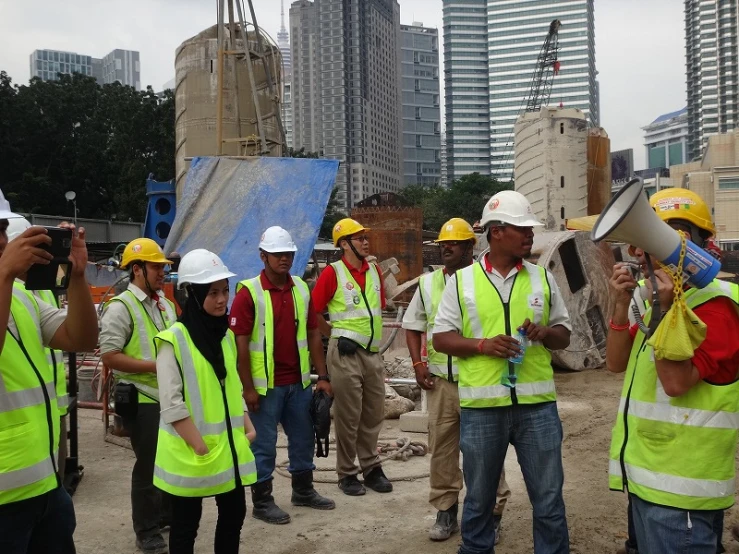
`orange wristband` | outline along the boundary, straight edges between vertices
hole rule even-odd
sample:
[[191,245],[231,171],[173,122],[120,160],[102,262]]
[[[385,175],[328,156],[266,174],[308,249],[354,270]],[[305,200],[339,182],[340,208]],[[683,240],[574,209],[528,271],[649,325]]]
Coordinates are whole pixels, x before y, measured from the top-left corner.
[[612,319],[611,319],[609,323],[610,329],[614,330],[615,331],[624,331],[629,329],[631,324],[627,323],[622,325],[618,325],[614,323]]
[[419,365],[426,365],[426,362],[420,361],[413,364],[413,366],[414,368]]
[[477,350],[481,355],[483,352],[483,347],[485,340],[488,340],[484,338],[480,340],[477,345]]

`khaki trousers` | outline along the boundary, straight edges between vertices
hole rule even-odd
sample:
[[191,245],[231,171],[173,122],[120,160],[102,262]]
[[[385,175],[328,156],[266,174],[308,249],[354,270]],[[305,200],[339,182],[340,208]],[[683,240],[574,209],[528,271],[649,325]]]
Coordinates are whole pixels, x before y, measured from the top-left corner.
[[[364,476],[381,463],[377,451],[377,442],[384,420],[385,387],[384,382],[384,365],[381,355],[377,353],[371,353],[362,348],[358,348],[355,354],[341,356],[338,351],[336,338],[331,338],[328,347],[327,360],[334,396],[333,409],[337,459],[337,472],[340,479],[346,476],[355,475],[361,470]],[[359,462],[359,469],[354,461],[357,457]]]
[[[439,511],[446,510],[458,502],[459,493],[463,486],[463,476],[459,465],[460,451],[460,407],[457,383],[451,383],[441,377],[436,377],[434,388],[427,393],[429,416],[429,444],[431,452],[430,469],[430,487],[429,502]],[[494,515],[501,516],[511,492],[505,480],[505,470],[501,474],[496,497]]]

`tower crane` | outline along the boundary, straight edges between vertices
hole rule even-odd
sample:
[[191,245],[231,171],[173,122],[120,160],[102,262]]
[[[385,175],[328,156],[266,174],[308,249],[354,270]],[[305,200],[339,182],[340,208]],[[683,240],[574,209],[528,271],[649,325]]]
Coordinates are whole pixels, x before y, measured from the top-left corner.
[[526,112],[535,112],[540,110],[542,106],[548,104],[551,92],[554,77],[559,71],[560,63],[558,60],[559,46],[558,41],[558,31],[561,25],[560,20],[556,19],[551,22],[548,33],[542,46],[537,59],[536,65],[532,79],[526,107]]

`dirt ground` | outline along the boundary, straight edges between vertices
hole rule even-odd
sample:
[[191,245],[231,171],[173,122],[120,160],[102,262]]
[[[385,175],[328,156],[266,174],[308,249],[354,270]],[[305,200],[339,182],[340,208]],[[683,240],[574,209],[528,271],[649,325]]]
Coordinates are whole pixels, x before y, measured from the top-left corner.
[[[426,534],[436,515],[428,500],[428,478],[396,482],[394,493],[382,495],[369,491],[364,497],[347,497],[333,484],[317,484],[318,491],[337,500],[337,510],[324,512],[290,506],[290,480],[277,475],[275,479],[275,496],[279,505],[292,514],[292,524],[272,527],[252,519],[250,508],[242,533],[242,552],[310,554],[314,553],[351,554],[365,553],[388,554],[454,553],[460,544],[458,534],[445,543],[431,543]],[[608,452],[611,428],[617,410],[622,378],[593,370],[580,373],[560,373],[556,375],[560,413],[564,427],[563,453],[565,472],[564,493],[573,554],[604,554],[614,552],[626,538],[626,499],[624,494],[609,491],[607,484]],[[77,516],[76,543],[80,554],[136,553],[130,517],[130,472],[135,458],[130,450],[104,442],[99,412],[82,410],[80,416],[80,459],[85,468],[84,477],[74,497]],[[503,518],[502,540],[495,551],[501,553],[520,554],[532,552],[531,510],[514,451],[510,448],[506,465],[507,478],[513,493]],[[204,502],[203,518],[196,547],[197,553],[211,552],[216,514],[215,501],[209,499]],[[406,462],[394,461],[385,463],[386,474],[392,478],[428,472],[428,457],[416,457]],[[739,544],[732,541],[729,527],[738,517],[735,508],[727,512],[725,538],[726,552],[739,553]],[[414,440],[426,440],[425,436],[398,432],[398,420],[386,422],[382,437],[410,436]],[[333,451],[329,458],[316,462],[319,467],[334,466]],[[278,462],[287,458],[285,448],[278,450]]]

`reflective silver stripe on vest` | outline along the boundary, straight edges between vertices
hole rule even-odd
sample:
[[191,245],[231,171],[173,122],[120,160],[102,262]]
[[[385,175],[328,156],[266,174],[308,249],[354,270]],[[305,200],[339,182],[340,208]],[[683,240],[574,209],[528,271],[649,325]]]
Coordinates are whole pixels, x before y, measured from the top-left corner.
[[[697,427],[728,429],[739,429],[739,413],[714,411],[674,406],[667,403],[652,403],[639,401],[632,398],[629,402],[628,414],[643,419]],[[619,412],[623,415],[626,401],[625,397],[620,399]]]
[[256,378],[252,376],[252,378],[253,384],[255,388],[263,388],[267,389],[268,385],[267,379],[263,378]]
[[[148,316],[143,313],[144,308],[132,292],[126,291],[117,298],[127,306],[135,321],[135,325],[138,331],[138,337],[143,360],[150,361],[155,360],[150,343],[153,338],[149,338],[147,331],[146,319]],[[133,300],[130,299],[132,295]]]
[[[332,321],[338,321],[342,320],[375,317],[382,317],[382,311],[381,307],[368,310],[364,301],[354,305],[352,290],[347,289],[347,284],[351,282],[347,278],[347,273],[351,274],[346,267],[340,267],[339,264],[343,265],[342,261],[331,264],[337,277],[337,286],[342,292],[344,299],[345,311],[338,313],[331,313],[330,317]],[[372,286],[379,285],[379,279],[374,279],[378,274],[372,263],[365,277],[365,289],[370,282]],[[361,296],[362,292],[361,289],[356,292]],[[353,288],[355,283],[351,283]]]
[[[215,475],[204,477],[189,477],[173,474],[162,469],[159,465],[155,465],[154,471],[154,475],[170,485],[176,487],[193,489],[217,487],[235,479],[235,474],[233,466],[227,470]],[[245,476],[256,472],[256,466],[255,462],[248,462],[239,465],[239,473],[242,478]]]
[[[735,494],[736,487],[734,478],[727,480],[703,480],[676,476],[652,471],[629,464],[625,464],[628,481],[653,489],[677,495],[704,498],[716,498],[729,497]],[[609,473],[614,476],[623,477],[619,460],[610,460],[609,467]]]
[[[532,294],[541,294],[542,301],[546,300],[540,271],[537,266],[533,266],[524,261],[523,262],[530,280]],[[532,310],[533,314],[533,323],[537,324],[541,324],[543,316],[544,310]]]
[[[34,465],[13,471],[0,473],[0,491],[6,491],[30,485],[46,478],[54,474],[55,470],[51,457],[47,457]],[[53,459],[58,459],[58,450],[53,453]]]
[[138,391],[158,401],[159,401],[159,393],[158,388],[151,387],[140,383],[128,380],[127,376],[132,375],[129,373],[118,371],[114,371],[117,382],[124,384],[132,384],[136,387]]
[[182,359],[182,373],[185,379],[190,402],[191,417],[198,430],[202,436],[209,434],[205,432],[204,427],[205,427],[204,408],[200,390],[195,372],[195,367],[189,344],[178,325],[170,329],[174,336]]
[[[0,391],[0,413],[4,413],[16,410],[35,406],[45,404],[45,399],[42,387],[38,386],[37,387],[9,392],[5,390]],[[46,388],[50,399],[55,398],[55,386],[53,382],[45,383]]]
[[[429,369],[433,374],[437,374],[442,375],[447,378],[448,374],[448,366],[439,364],[429,364]],[[452,374],[457,377],[459,372],[457,365],[453,363],[452,368]]]
[[266,337],[266,307],[264,297],[264,291],[261,286],[260,277],[258,276],[249,280],[253,285],[255,298],[253,299],[255,304],[257,329],[258,336],[256,341],[250,341],[249,346],[249,351],[264,353]]
[[[36,329],[40,345],[44,345],[41,329],[38,307],[34,302],[27,294],[13,288],[13,294],[25,307],[37,324]],[[18,329],[17,322],[16,323],[16,329]],[[20,335],[20,330],[18,330],[18,334]]]
[[[227,427],[225,421],[222,422],[214,423],[202,423],[198,428],[202,435],[212,435],[217,436],[227,431]],[[232,429],[244,429],[244,417],[240,416],[234,416],[230,417]],[[162,422],[160,425],[160,429],[175,437],[181,438],[177,432],[172,424]]]
[[57,402],[58,406],[60,409],[64,408],[68,408],[69,401],[69,397],[68,394],[64,394],[66,395],[57,396]]
[[[510,389],[502,385],[492,385],[483,387],[459,387],[459,395],[460,399],[481,399],[506,397],[510,395]],[[515,388],[519,396],[530,396],[547,394],[555,392],[555,384],[553,380],[526,383],[518,383]]]
[[[483,329],[477,310],[467,307],[467,315],[472,335],[473,336],[468,338],[484,338]],[[469,279],[466,274],[465,277],[462,281],[462,287],[465,298],[470,298],[474,304],[476,301],[475,274],[474,270],[469,271]],[[482,265],[482,260],[480,264],[482,271],[485,272],[485,269]],[[457,275],[461,275],[459,271]],[[464,303],[463,299],[460,300]]]
[[335,338],[338,337],[344,337],[355,341],[361,343],[369,343],[370,337],[354,331],[350,331],[345,329],[332,328],[331,332],[331,336]]

